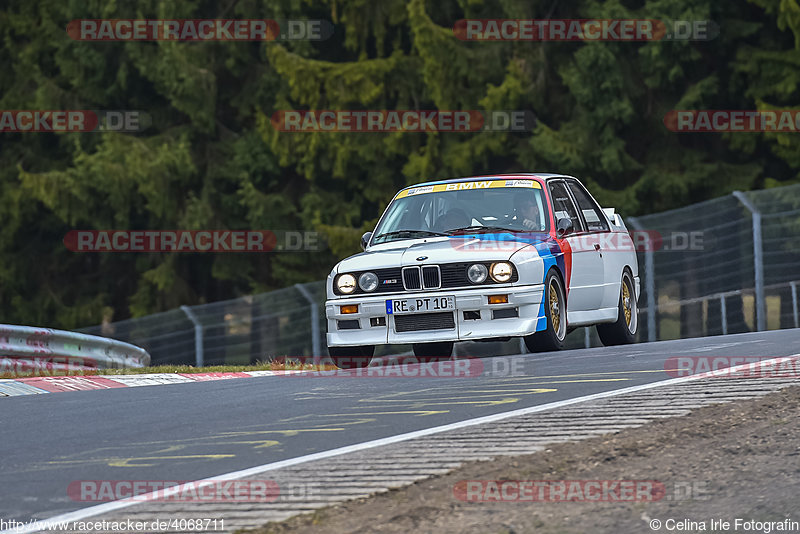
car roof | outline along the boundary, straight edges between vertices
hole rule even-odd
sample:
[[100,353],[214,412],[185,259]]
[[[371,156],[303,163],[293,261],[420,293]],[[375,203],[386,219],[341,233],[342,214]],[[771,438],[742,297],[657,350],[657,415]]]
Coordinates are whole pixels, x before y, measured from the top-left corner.
[[486,180],[487,178],[498,179],[524,179],[537,178],[545,181],[554,178],[575,178],[568,175],[552,173],[508,173],[506,174],[484,175],[469,177],[441,180],[420,183],[411,185],[401,189],[401,191],[410,188],[422,186],[466,182]]

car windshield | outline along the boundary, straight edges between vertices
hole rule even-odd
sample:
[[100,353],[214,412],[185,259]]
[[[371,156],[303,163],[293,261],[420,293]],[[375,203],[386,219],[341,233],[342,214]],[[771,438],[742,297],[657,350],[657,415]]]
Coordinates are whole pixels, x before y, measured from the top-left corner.
[[374,233],[373,245],[395,240],[458,234],[466,232],[497,231],[522,232],[547,232],[549,228],[547,212],[542,191],[538,182],[527,180],[517,180],[506,186],[508,180],[457,183],[418,187],[403,191],[390,205]]

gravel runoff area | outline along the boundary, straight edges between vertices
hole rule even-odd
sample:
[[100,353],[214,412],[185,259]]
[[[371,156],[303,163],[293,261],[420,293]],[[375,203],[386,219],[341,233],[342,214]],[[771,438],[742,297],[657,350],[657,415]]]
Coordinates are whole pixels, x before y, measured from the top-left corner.
[[[701,408],[686,416],[660,420],[644,426],[581,441],[554,445],[543,451],[524,456],[501,457],[489,462],[472,462],[444,476],[431,478],[401,489],[331,507],[245,532],[262,534],[293,533],[479,533],[516,534],[533,532],[548,534],[690,532],[800,532],[800,387],[794,386],[761,398]],[[600,502],[588,499],[599,494],[584,481],[648,481],[650,493],[631,500]],[[527,501],[497,502],[504,485],[492,486],[488,481],[544,481],[545,490],[526,491]],[[559,481],[565,481],[566,495],[586,500],[556,502]],[[602,495],[609,499],[631,496],[613,488]],[[507,497],[513,498],[519,485],[505,485]],[[464,493],[468,481],[483,481],[479,487],[473,482],[472,493]],[[488,499],[478,503],[464,500],[467,496]],[[535,502],[543,494],[546,500]]]

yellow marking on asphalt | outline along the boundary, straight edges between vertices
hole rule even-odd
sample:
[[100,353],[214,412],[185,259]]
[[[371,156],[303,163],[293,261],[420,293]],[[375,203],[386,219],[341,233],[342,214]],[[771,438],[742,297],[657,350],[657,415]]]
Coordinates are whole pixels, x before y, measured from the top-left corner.
[[301,400],[316,400],[323,396],[325,399],[334,398],[347,398],[360,391],[357,390],[352,390],[344,393],[327,391],[323,388],[317,388],[307,391],[296,392],[295,395],[309,395]]
[[402,396],[406,395],[410,395],[427,392],[440,393],[446,389],[450,389],[450,386],[442,386],[444,387],[430,388],[431,387],[412,390],[398,391],[399,392],[381,394],[374,398],[388,398]]
[[[558,389],[548,388],[533,388],[519,389],[519,387],[541,385],[579,383],[599,383],[629,381],[629,378],[593,378],[569,380],[553,380],[549,381],[531,377],[527,377],[520,383],[508,383],[488,389],[471,389],[481,386],[470,384],[459,387],[455,385],[433,388],[428,387],[419,389],[402,391],[384,394],[366,398],[361,397],[356,402],[361,403],[402,403],[418,401],[418,396],[429,394],[435,396],[435,400],[454,400],[471,399],[484,396],[494,397],[508,395],[527,395],[554,392]],[[452,393],[458,396],[443,396],[443,393]],[[359,395],[355,391],[352,396]],[[475,395],[482,393],[489,395]]]
[[[158,446],[164,444],[168,445],[161,449],[154,450],[149,454],[157,454],[173,452],[192,446],[210,442],[214,445],[245,444],[259,443],[259,448],[275,445],[281,443],[276,441],[235,441],[236,436],[248,436],[270,434],[278,434],[286,436],[294,436],[300,433],[346,431],[348,426],[373,422],[375,418],[363,418],[345,422],[337,422],[337,427],[306,428],[283,430],[267,430],[223,432],[215,435],[175,440],[151,441],[130,443],[116,447],[101,447],[79,453],[62,456],[65,462],[69,459],[88,454],[98,454],[105,451],[117,451],[132,447]],[[91,462],[91,459],[76,459],[75,462]],[[308,417],[314,417],[319,414],[309,414]],[[234,438],[233,442],[229,438]]]
[[[656,370],[586,373],[563,375],[526,376],[488,378],[508,384],[513,383],[521,383],[525,385],[568,383],[602,382],[629,381],[632,378],[618,377],[592,379],[588,377],[601,377],[609,375],[619,375],[641,373],[664,373],[663,369]],[[314,391],[299,392],[295,395],[301,395],[294,398],[297,400],[317,400],[321,395],[343,398],[361,397],[364,393],[357,391],[331,394],[322,390],[318,392]],[[440,392],[445,389],[460,389],[459,385],[454,384],[433,388],[429,387],[395,392],[382,395],[376,398],[383,398],[395,396],[401,396],[429,391]],[[562,381],[547,381],[547,379],[558,379],[560,378],[574,379]],[[462,385],[468,387],[481,387],[473,383]]]
[[166,448],[154,451],[153,450],[153,454],[158,454],[175,452],[186,448],[186,445],[171,445],[167,447]]
[[54,460],[45,462],[46,464],[65,465],[69,465],[93,463],[101,463],[106,464],[112,467],[145,467],[154,465],[156,464],[133,464],[131,462],[161,460],[178,460],[201,459],[209,459],[211,460],[236,457],[234,454],[200,454],[196,455],[153,456],[121,458],[101,458],[78,460]]
[[449,413],[449,410],[434,411],[432,410],[409,410],[405,411],[394,411],[372,412],[364,412],[345,414],[325,414],[324,417],[346,417],[354,415],[391,415],[412,414],[416,414],[416,416],[423,416]]
[[280,441],[270,440],[254,440],[250,441],[240,441],[220,442],[226,444],[243,444],[248,445],[257,444],[253,448],[257,449],[262,448],[266,448],[271,447],[276,445],[280,445]]
[[232,454],[208,454],[204,455],[165,456],[141,457],[136,457],[112,460],[107,463],[111,467],[147,467],[155,465],[154,463],[134,463],[132,462],[149,461],[199,459],[209,459],[216,460],[224,458],[231,458],[236,456]]
[[[311,413],[303,415],[297,415],[293,417],[288,417],[285,419],[281,419],[278,423],[286,425],[292,424],[294,422],[299,421],[303,424],[308,423],[307,419],[312,419],[315,417],[325,417],[326,414]],[[367,423],[375,423],[375,417],[365,417],[367,418],[355,419],[355,418],[351,421],[336,421],[337,426],[346,426],[359,425]],[[323,425],[330,424],[330,421],[326,421],[319,424]],[[297,432],[306,432],[306,430],[302,429]],[[308,432],[313,432],[314,428],[308,430]],[[286,432],[294,432],[291,430],[287,430]]]
[[552,381],[534,382],[531,384],[560,384],[575,383],[598,382],[605,382],[628,381],[632,379],[626,378],[607,378],[605,379],[584,379],[568,380]]
[[665,371],[662,367],[661,369],[649,370],[625,371],[598,372],[594,373],[582,373],[562,375],[550,375],[536,376],[532,375],[504,377],[486,377],[492,379],[505,381],[516,380],[528,380],[533,379],[537,380],[542,379],[563,378],[584,377],[633,374],[656,373],[664,373]]
[[[280,434],[288,437],[297,435],[301,433],[316,432],[328,432],[343,431],[347,429],[340,427],[338,428],[303,429],[291,430],[267,430],[255,431],[233,432],[224,433],[225,435],[233,437],[240,436],[248,436],[266,434]],[[366,423],[368,420],[364,420]]]
[[[463,399],[474,399],[484,397],[494,397],[512,395],[531,395],[543,393],[548,393],[558,391],[557,389],[545,389],[533,388],[535,389],[497,390],[499,391],[485,390],[458,391],[457,393],[469,393],[469,395],[461,396],[444,396],[438,395],[430,399],[411,398],[399,399],[362,399],[358,401],[369,403],[375,402],[390,403],[400,403],[431,400],[444,401],[453,401],[454,404]],[[487,393],[487,395],[474,395],[471,393]]]
[[446,406],[457,405],[474,405],[478,407],[484,407],[504,404],[515,403],[519,401],[519,398],[504,398],[500,400],[463,401],[430,402],[424,401],[415,402],[411,401],[408,405],[409,408],[421,408],[427,406],[433,406],[442,405]]

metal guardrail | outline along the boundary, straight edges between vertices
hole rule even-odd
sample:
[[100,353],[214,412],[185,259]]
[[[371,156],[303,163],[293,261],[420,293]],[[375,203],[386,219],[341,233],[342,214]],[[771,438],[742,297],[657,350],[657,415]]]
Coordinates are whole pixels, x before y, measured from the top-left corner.
[[86,334],[43,328],[0,324],[0,374],[8,374],[19,375],[39,372],[61,370],[66,371],[113,368],[144,367],[150,365],[150,355],[144,349],[124,342]]

